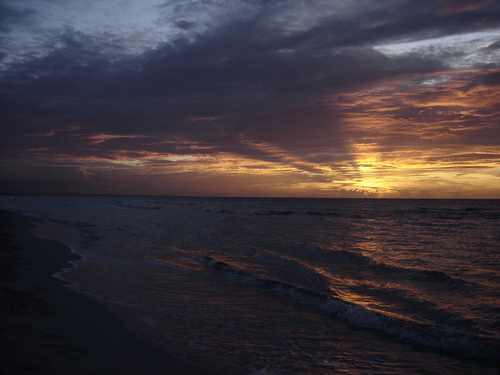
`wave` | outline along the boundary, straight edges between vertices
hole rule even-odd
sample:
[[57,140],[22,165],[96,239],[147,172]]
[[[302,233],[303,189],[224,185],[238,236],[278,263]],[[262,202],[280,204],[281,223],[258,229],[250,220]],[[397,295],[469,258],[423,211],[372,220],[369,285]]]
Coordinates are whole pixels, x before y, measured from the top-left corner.
[[495,362],[500,360],[500,345],[496,343],[479,336],[450,331],[431,325],[433,324],[426,325],[386,316],[367,309],[361,306],[336,299],[332,299],[319,307],[321,311],[329,313],[355,327],[368,329],[383,333],[394,338],[398,341],[420,346],[425,348],[437,350],[450,354],[472,359],[477,359]]
[[438,271],[428,270],[401,269],[405,271],[412,274],[411,277],[412,281],[423,282],[435,283],[447,285],[448,289],[452,289],[461,287],[466,285],[469,286],[475,286],[475,284],[464,280],[460,278],[450,276],[445,273]]
[[215,259],[209,256],[202,256],[197,259],[218,273],[227,277],[229,281],[252,284],[256,286],[264,292],[290,297],[301,303],[316,307],[319,311],[339,319],[356,328],[366,329],[382,333],[404,343],[441,351],[447,354],[456,355],[467,358],[491,362],[500,361],[500,343],[479,335],[451,330],[444,327],[431,324],[426,324],[386,315],[380,312],[376,312],[359,305],[344,300],[334,293],[327,294],[293,285],[282,281],[269,279],[241,270],[229,264]]
[[274,215],[279,216],[286,216],[298,213],[296,211],[286,210],[269,210],[247,211],[236,211],[224,208],[219,208],[207,207],[202,211],[209,213],[218,213],[236,215],[243,215],[266,216],[270,216]]
[[324,251],[322,255],[331,263],[341,264],[354,269],[363,269],[363,271],[370,271],[384,276],[384,278],[391,277],[399,280],[403,279],[424,285],[434,285],[434,287],[438,285],[440,290],[446,290],[447,292],[470,293],[477,291],[478,286],[476,283],[452,276],[440,271],[401,267],[394,265],[382,263],[376,261],[362,254],[345,250],[327,250],[316,248]]
[[208,256],[203,256],[201,259],[204,263],[213,269],[218,271],[222,271],[227,275],[232,276],[235,281],[250,283],[256,285],[267,292],[285,294],[293,296],[304,301],[302,302],[327,303],[329,296],[320,292],[316,292],[306,288],[304,288],[280,281],[263,278],[248,272],[242,271],[226,263],[214,259]]
[[[302,215],[319,216],[336,217],[340,217],[344,216],[342,213],[334,212],[305,211],[305,212],[290,210],[266,210],[246,211],[232,210],[224,208],[220,209],[215,209],[211,207],[207,207],[204,211],[208,213],[219,213],[235,215],[265,216],[277,216]],[[356,217],[361,217],[358,215],[353,215]]]
[[343,216],[343,214],[336,212],[327,212],[311,211],[307,211],[306,214],[316,216]]

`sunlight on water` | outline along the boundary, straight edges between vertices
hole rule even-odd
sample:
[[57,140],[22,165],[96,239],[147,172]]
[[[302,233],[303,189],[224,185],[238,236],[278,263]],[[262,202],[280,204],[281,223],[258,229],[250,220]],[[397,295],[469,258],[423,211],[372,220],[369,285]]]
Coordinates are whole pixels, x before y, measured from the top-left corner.
[[64,226],[79,233],[80,239],[74,251],[85,256],[76,269],[63,274],[64,278],[77,285],[77,289],[107,304],[112,312],[122,317],[131,331],[168,348],[173,354],[227,374],[254,374],[263,369],[270,374],[307,374],[356,373],[391,374],[494,373],[499,359],[500,267],[498,260],[500,203],[496,201],[432,201],[265,199],[256,200],[150,197],[20,197],[15,202],[7,196],[0,199],[0,207],[23,211],[46,220],[36,235],[59,236]]

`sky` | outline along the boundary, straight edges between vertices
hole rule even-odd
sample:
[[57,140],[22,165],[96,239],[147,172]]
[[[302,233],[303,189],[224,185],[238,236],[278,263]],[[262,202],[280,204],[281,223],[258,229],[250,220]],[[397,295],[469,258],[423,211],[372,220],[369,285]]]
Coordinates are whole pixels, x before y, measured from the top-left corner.
[[500,1],[492,0],[41,0],[0,0],[0,194],[114,194],[267,197],[500,198]]

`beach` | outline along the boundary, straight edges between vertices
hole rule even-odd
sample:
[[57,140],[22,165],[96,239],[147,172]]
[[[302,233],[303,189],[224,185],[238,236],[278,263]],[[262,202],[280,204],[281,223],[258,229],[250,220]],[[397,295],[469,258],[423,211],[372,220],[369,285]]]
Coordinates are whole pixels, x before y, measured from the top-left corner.
[[207,374],[211,373],[176,359],[163,348],[130,333],[120,319],[109,312],[105,306],[81,294],[64,287],[65,282],[52,276],[63,268],[70,267],[69,261],[80,259],[61,243],[35,237],[28,231],[35,219],[7,211],[0,211],[0,306],[0,354],[0,373],[5,375],[24,374]]
[[498,374],[500,351],[498,333],[500,271],[498,259],[500,207],[499,201],[465,200],[402,200],[268,199],[118,196],[17,196],[0,196],[2,212],[0,293],[2,304],[0,327],[2,333],[0,374],[209,374],[204,369],[225,375],[328,375],[337,373],[394,375],[449,374],[457,375]]

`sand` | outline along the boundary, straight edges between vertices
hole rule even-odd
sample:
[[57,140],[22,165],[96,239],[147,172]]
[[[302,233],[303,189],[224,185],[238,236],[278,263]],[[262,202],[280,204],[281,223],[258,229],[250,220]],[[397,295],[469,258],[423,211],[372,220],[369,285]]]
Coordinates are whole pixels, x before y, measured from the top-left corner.
[[145,374],[197,374],[204,375],[215,374],[174,358],[163,348],[130,333],[119,318],[110,313],[105,306],[81,294],[64,287],[65,282],[51,276],[61,269],[69,266],[68,261],[80,259],[61,243],[36,237],[28,232],[35,219],[6,211],[0,211],[0,374],[6,375],[17,374]]

